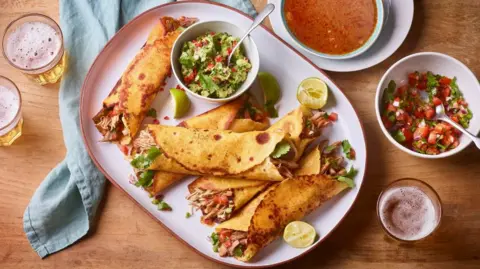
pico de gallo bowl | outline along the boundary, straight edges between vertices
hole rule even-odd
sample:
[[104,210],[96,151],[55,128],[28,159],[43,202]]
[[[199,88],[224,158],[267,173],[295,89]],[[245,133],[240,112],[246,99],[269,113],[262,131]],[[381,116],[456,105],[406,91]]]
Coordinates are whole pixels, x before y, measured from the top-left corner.
[[392,80],[389,82],[388,87],[384,89],[381,107],[381,118],[384,126],[390,134],[396,141],[409,149],[422,154],[433,155],[437,155],[448,151],[458,147],[461,132],[457,130],[447,123],[435,120],[435,106],[443,104],[446,114],[454,121],[460,124],[465,128],[468,128],[473,115],[457,84],[456,77],[452,78],[430,72],[421,73],[416,71],[409,74],[405,79],[406,82],[398,85]]

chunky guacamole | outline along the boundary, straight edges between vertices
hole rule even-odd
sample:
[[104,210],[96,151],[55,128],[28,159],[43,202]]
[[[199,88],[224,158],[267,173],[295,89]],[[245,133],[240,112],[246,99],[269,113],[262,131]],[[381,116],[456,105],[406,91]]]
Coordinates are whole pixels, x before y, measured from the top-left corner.
[[234,53],[230,66],[227,66],[227,59],[233,48],[237,43],[239,39],[226,33],[218,33],[210,32],[198,37],[192,41],[186,42],[183,46],[181,55],[179,59],[182,69],[182,74],[185,85],[194,92],[206,97],[217,98],[225,98],[233,95],[246,79],[249,71],[251,69],[251,65],[248,59],[243,53],[241,49],[237,49]]

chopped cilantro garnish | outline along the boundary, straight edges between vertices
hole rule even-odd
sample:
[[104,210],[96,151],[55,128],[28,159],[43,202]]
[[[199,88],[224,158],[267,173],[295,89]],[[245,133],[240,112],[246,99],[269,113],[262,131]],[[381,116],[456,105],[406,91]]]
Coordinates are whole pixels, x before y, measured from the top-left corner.
[[170,211],[173,209],[170,206],[170,205],[163,201],[161,201],[158,205],[158,207],[157,205],[158,210],[165,211]]
[[271,157],[277,159],[288,153],[290,151],[291,147],[290,143],[289,143],[286,141],[281,141],[281,142],[277,144],[274,150],[271,155]]
[[352,179],[357,175],[358,171],[352,167],[351,167],[347,173],[348,174],[343,175],[346,177],[352,178]]
[[131,165],[135,168],[140,170],[147,169],[151,164],[161,153],[160,149],[159,149],[155,147],[151,147],[146,153],[146,155],[140,155],[131,161]]
[[139,174],[138,180],[135,184],[135,186],[140,187],[150,187],[153,183],[153,179],[155,172],[150,170],[146,170],[146,171],[141,172],[140,176]]
[[396,84],[394,80],[391,80],[389,83],[387,89],[386,87],[384,91],[383,98],[384,102],[387,103],[394,100],[394,95],[396,87]]
[[354,188],[355,186],[355,185],[354,181],[350,178],[343,176],[339,176],[337,179],[338,181],[345,182],[350,188]]
[[147,151],[147,159],[148,159],[153,162],[159,155],[161,155],[162,152],[160,151],[161,150],[155,147],[153,147],[151,148]]
[[157,205],[160,203],[160,200],[154,198],[153,200],[152,198],[152,204]]
[[213,250],[214,252],[218,252],[219,244],[219,238],[217,233],[213,232],[212,233],[210,237],[211,241],[211,242],[213,246]]
[[393,136],[396,141],[400,143],[402,143],[406,141],[406,137],[404,135],[402,131],[398,130],[394,133],[394,135]]
[[185,218],[190,218],[192,215],[190,212],[186,212]]
[[437,142],[436,145],[436,146],[445,151],[448,147],[449,146],[445,146]]
[[150,108],[147,113],[147,116],[150,117],[155,118],[157,117],[157,113],[155,109],[154,108]]
[[308,118],[305,122],[305,125],[307,129],[311,129],[312,125],[312,121],[309,119]]
[[330,153],[337,148],[337,145],[335,144],[331,144],[333,145],[330,145],[326,147],[323,149],[323,153],[328,154]]
[[472,119],[473,115],[470,109],[468,107],[467,110],[467,114],[461,117],[460,117],[459,121],[462,126],[466,129],[469,127],[470,120]]
[[431,72],[427,72],[427,89],[430,90],[439,86],[439,83],[436,76],[432,73]]
[[238,246],[234,248],[233,253],[234,256],[237,257],[241,257],[243,254],[242,246],[240,245],[238,245]]
[[457,98],[461,96],[461,91],[460,93],[459,88],[456,81],[457,79],[458,78],[454,77],[451,82],[450,85],[451,91],[451,95],[452,97]]
[[351,160],[354,159],[354,156],[351,155],[351,151],[352,149],[350,144],[348,140],[343,140],[342,142],[342,146],[343,152],[346,156],[347,158]]

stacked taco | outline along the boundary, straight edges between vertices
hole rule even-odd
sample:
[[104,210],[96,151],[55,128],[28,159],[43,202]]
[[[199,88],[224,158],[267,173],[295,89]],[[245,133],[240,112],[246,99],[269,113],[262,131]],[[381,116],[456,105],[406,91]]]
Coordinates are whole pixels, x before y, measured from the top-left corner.
[[124,145],[129,145],[137,133],[145,116],[157,94],[163,85],[165,80],[169,75],[171,71],[171,66],[170,55],[173,44],[184,27],[187,27],[195,22],[195,19],[182,17],[177,20],[170,17],[162,17],[154,28],[150,34],[146,43],[131,62],[108,96],[103,102],[103,108],[94,116],[93,120],[95,125],[103,137],[103,141],[118,143]]

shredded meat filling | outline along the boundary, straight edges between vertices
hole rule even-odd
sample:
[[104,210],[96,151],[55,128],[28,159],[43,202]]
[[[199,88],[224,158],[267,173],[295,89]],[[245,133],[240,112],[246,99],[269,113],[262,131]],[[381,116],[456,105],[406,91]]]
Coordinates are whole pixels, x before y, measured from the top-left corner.
[[219,233],[221,234],[220,239],[219,255],[222,257],[233,256],[239,255],[235,251],[235,249],[240,248],[242,254],[245,249],[246,249],[248,241],[247,238],[247,232],[239,231],[227,230],[223,230]]
[[137,153],[142,153],[154,146],[157,146],[155,142],[154,137],[146,130],[142,130],[139,135],[137,139],[134,140],[133,144],[136,149],[137,149]]
[[320,136],[322,128],[323,128],[327,126],[332,122],[328,119],[326,112],[317,110],[312,110],[312,115],[309,120],[308,118],[306,126],[301,135],[302,138],[309,138],[316,137]]
[[321,157],[321,163],[322,165],[320,173],[327,176],[333,177],[345,175],[347,172],[345,168],[344,161],[345,161],[344,157],[336,155],[337,149],[341,148],[342,142],[340,141],[335,142],[328,146],[328,140],[325,140],[319,143],[319,148],[322,152]]
[[105,131],[104,140],[105,141],[116,140],[118,137],[119,133],[125,134],[125,130],[126,131],[128,135],[128,130],[124,129],[122,123],[122,115],[120,114],[119,114],[111,116],[111,115],[102,116],[99,122],[95,124],[101,129]]
[[234,196],[233,191],[229,189],[220,191],[206,190],[200,188],[196,188],[191,194],[186,197],[192,207],[197,210],[201,210],[203,214],[202,219],[203,222],[209,224],[214,222],[219,223],[229,219],[232,212],[234,208],[234,204],[233,200]]

